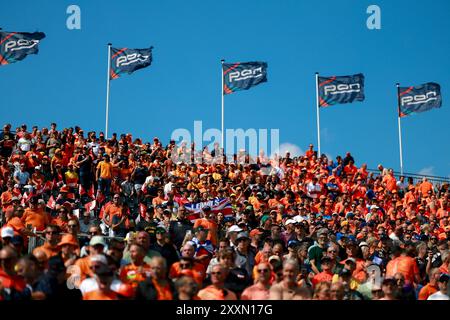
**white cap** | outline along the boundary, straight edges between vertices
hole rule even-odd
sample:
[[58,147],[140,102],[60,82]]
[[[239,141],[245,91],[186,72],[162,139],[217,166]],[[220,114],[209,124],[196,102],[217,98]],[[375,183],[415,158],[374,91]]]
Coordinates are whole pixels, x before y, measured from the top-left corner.
[[363,242],[360,243],[359,246],[360,247],[366,246],[369,247],[368,243],[363,241]]
[[379,207],[375,205],[371,205],[370,208],[370,210],[374,209],[378,209]]
[[286,226],[290,224],[296,224],[297,222],[297,221],[293,219],[289,219],[285,221],[285,226]]
[[97,255],[93,255],[95,256],[90,257],[90,261],[93,262],[99,262],[104,264],[107,265],[108,263],[106,258],[105,255],[99,254]]
[[1,232],[1,236],[2,238],[11,237],[11,238],[14,237],[14,231],[12,227],[4,227]]
[[236,225],[231,225],[233,226],[229,227],[228,232],[241,232],[243,229]]
[[293,217],[293,220],[298,223],[300,223],[308,218],[300,215],[296,215],[298,216]]

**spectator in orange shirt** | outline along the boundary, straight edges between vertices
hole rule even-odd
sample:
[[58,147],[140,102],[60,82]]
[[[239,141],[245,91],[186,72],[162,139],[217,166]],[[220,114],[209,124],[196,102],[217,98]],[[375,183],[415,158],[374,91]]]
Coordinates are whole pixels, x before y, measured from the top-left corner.
[[322,272],[319,273],[314,276],[312,280],[312,284],[315,286],[320,283],[323,282],[327,282],[331,283],[331,282],[333,278],[333,274],[331,271],[331,258],[327,256],[324,256],[321,260],[321,266]]
[[441,273],[438,268],[433,268],[430,272],[429,277],[430,279],[429,283],[424,286],[419,292],[418,296],[418,300],[427,300],[429,296],[435,293],[439,290],[438,283],[439,278],[441,274]]
[[255,280],[256,282],[255,284],[246,288],[243,292],[241,296],[241,300],[268,300],[270,292],[271,268],[269,262],[262,262],[256,266],[257,276]]
[[113,166],[110,161],[110,156],[106,154],[103,156],[103,160],[98,163],[97,168],[96,174],[96,178],[98,182],[98,189],[103,195],[108,196],[110,192],[111,183],[113,175]]
[[32,197],[29,202],[30,206],[25,211],[22,217],[22,221],[25,226],[31,225],[32,228],[36,228],[36,231],[43,231],[49,223],[49,217],[47,213],[42,208],[37,205],[38,201],[38,197]]
[[405,278],[405,283],[411,285],[414,283],[419,283],[421,279],[420,280],[419,270],[415,259],[408,255],[408,251],[404,250],[398,246],[394,246],[393,251],[395,258],[389,261],[386,267],[386,278],[393,278],[397,272],[402,273]]
[[175,283],[175,288],[177,292],[177,299],[180,300],[202,300],[197,296],[198,290],[198,283],[190,276],[182,276],[176,280]]
[[167,280],[166,275],[167,269],[166,260],[162,257],[156,256],[152,258],[150,263],[151,271],[151,276],[146,278],[145,281],[139,282],[136,293],[136,300],[173,300],[175,291],[174,292],[174,287],[172,282]]
[[207,238],[206,239],[211,241],[212,245],[217,248],[217,241],[218,233],[217,235],[218,228],[217,224],[215,220],[215,214],[214,214],[209,206],[205,206],[202,210],[202,218],[198,219],[194,222],[194,224],[193,228],[196,229],[200,226],[201,226],[208,230]]
[[56,225],[48,225],[45,230],[45,237],[46,241],[43,245],[38,247],[33,250],[33,253],[35,256],[37,251],[43,251],[46,255],[48,259],[49,259],[54,256],[59,254],[60,250],[60,248],[58,244],[60,240],[60,228]]
[[120,279],[124,282],[132,285],[133,288],[137,288],[139,282],[143,281],[151,275],[151,270],[150,265],[144,262],[145,253],[145,249],[141,246],[137,244],[132,244],[129,249],[131,261],[132,262],[122,267],[120,274]]
[[199,291],[198,295],[201,300],[237,300],[236,294],[231,291],[225,288],[225,281],[227,274],[226,268],[221,264],[217,264],[212,267],[211,276],[211,285]]
[[422,182],[419,186],[418,190],[420,195],[424,198],[425,198],[429,196],[429,192],[430,190],[433,195],[434,193],[434,189],[432,184],[430,183],[426,177],[425,176],[422,180]]

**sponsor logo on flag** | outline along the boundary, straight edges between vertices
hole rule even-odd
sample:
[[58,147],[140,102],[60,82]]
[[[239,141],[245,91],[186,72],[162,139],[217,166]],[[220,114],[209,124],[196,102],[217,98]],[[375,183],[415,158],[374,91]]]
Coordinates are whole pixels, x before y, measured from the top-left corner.
[[243,90],[247,90],[254,86],[267,81],[267,62],[248,62],[246,63],[237,63],[223,64],[223,77],[224,83],[223,94],[230,94],[236,91]]
[[365,98],[364,93],[364,74],[355,74],[357,75],[345,76],[319,77],[319,107],[325,107],[337,104],[351,103],[355,101],[364,101]]
[[221,211],[224,216],[232,216],[233,214],[232,208],[231,204],[227,198],[216,198],[211,200],[202,202],[185,204],[184,206],[188,212],[187,217],[191,222],[193,222],[200,217],[200,213],[204,207],[209,206],[211,209],[212,213],[217,214]]
[[5,65],[13,63],[20,61],[24,59],[29,55],[38,53],[38,46],[41,40],[45,38],[45,34],[41,32],[30,33],[20,32],[0,32],[0,65]]
[[428,83],[413,87],[399,87],[399,95],[398,99],[399,103],[399,116],[403,117],[417,113],[428,111],[434,108],[440,108],[442,104],[442,99],[439,84],[430,82]]
[[120,77],[120,74],[125,73],[131,74],[136,71],[143,68],[150,66],[152,62],[152,51],[153,47],[145,49],[139,49],[117,48],[111,48],[111,60],[110,79],[116,79]]

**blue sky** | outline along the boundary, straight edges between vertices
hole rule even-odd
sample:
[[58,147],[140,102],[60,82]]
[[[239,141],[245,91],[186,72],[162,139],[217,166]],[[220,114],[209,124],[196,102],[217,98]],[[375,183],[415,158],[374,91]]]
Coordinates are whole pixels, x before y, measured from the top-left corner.
[[[372,169],[380,162],[399,171],[399,161],[396,92],[395,84],[416,85],[432,81],[440,84],[443,98],[442,108],[402,119],[404,166],[406,172],[450,176],[449,120],[450,82],[449,0],[419,1],[380,1],[347,0],[343,1],[269,0],[224,1],[201,0],[81,1],[24,0],[19,2],[1,0],[0,25],[5,31],[43,31],[48,36],[40,43],[40,52],[20,62],[0,68],[0,84],[2,95],[0,106],[2,122],[43,126],[55,121],[62,127],[79,125],[86,130],[104,130],[107,56],[107,42],[117,47],[142,48],[154,45],[152,66],[111,82],[110,113],[110,132],[127,133],[148,139],[156,135],[167,141],[174,129],[181,128],[193,130],[194,120],[203,120],[203,128],[220,128],[220,58],[229,62],[268,61],[268,82],[247,91],[242,91],[225,97],[226,128],[251,128],[280,129],[280,143],[291,143],[290,149],[299,148],[304,151],[310,143],[317,144],[314,73],[318,71],[323,76],[363,73],[365,77],[365,102],[340,105],[321,110],[322,152],[332,156],[351,151],[358,164],[367,163]],[[75,3],[81,7],[81,30],[67,30],[66,25],[66,7]],[[370,30],[366,28],[367,8],[371,3],[381,7],[381,30]]]

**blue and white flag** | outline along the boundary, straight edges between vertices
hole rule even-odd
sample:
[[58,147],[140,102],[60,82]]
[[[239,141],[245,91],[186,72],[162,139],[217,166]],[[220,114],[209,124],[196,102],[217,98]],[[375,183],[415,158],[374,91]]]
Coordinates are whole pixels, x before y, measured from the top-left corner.
[[267,62],[248,62],[246,63],[223,63],[223,78],[224,82],[223,93],[226,94],[230,94],[236,91],[243,90],[247,90],[254,86],[267,81]]
[[125,73],[131,74],[137,70],[150,66],[152,62],[152,51],[153,47],[149,47],[151,48],[141,49],[115,48],[111,48],[111,60],[110,79],[116,79],[120,77],[120,74]]
[[403,117],[417,113],[428,111],[434,108],[440,108],[442,104],[442,99],[439,84],[430,82],[425,84],[413,87],[399,87],[399,95],[398,99],[399,103],[399,117]]
[[38,53],[38,46],[41,40],[45,38],[45,34],[41,32],[30,33],[22,32],[4,32],[0,31],[0,65],[5,65],[13,63],[20,61],[24,59],[29,55]]
[[337,104],[351,103],[355,101],[364,101],[365,98],[364,93],[364,74],[355,74],[357,75],[345,76],[319,77],[318,89],[319,93],[319,107],[326,107]]

